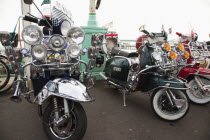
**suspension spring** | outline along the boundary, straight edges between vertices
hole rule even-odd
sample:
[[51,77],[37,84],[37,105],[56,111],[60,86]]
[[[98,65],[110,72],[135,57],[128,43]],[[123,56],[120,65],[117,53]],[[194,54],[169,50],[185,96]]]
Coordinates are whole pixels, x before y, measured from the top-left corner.
[[59,117],[58,105],[57,98],[55,97],[53,98],[54,108],[55,114],[55,118],[58,119]]

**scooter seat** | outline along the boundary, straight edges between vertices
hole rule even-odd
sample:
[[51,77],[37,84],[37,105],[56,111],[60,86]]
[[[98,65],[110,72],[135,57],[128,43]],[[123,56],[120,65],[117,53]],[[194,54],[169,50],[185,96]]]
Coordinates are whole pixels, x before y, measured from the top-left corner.
[[132,57],[138,57],[138,53],[136,52],[130,52],[125,50],[121,50],[117,47],[114,47],[111,52],[112,55],[115,56],[121,56],[129,58]]
[[163,33],[151,33],[155,36],[153,37],[165,37],[165,34]]

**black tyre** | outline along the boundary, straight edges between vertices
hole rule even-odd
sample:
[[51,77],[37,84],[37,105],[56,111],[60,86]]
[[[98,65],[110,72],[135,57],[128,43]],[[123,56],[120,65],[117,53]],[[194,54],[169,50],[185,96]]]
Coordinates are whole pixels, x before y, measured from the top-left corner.
[[5,64],[7,63],[4,63],[0,58],[0,90],[4,88],[8,83],[10,78],[10,74],[9,67]]
[[[10,77],[8,83],[10,84],[7,84],[4,88],[0,89],[0,93],[4,93],[11,89],[13,85],[13,82],[17,80],[17,76],[14,71],[12,67],[13,66],[9,67],[10,73]],[[7,57],[2,55],[0,55],[0,60],[4,60],[2,61],[7,62],[5,63],[11,65],[11,64]]]
[[[54,108],[52,103],[50,103],[46,108],[44,113],[43,114],[43,128],[47,135],[50,140],[81,140],[83,137],[86,131],[87,125],[87,119],[86,114],[81,104],[77,103],[73,103],[73,109],[70,114],[71,115],[71,119],[67,120],[64,124],[64,125],[58,127],[53,124],[54,116]],[[62,102],[59,106],[59,111],[60,115],[63,115],[64,113],[64,108],[62,104]],[[71,110],[72,104],[69,103],[69,110]]]
[[[177,101],[177,103],[175,103],[174,98],[172,102],[176,105],[171,105],[171,104],[166,92],[169,90],[165,88],[161,88],[163,89],[156,90],[153,94],[151,100],[151,105],[153,110],[156,115],[162,119],[169,121],[174,121],[178,120],[182,118],[188,113],[190,106],[189,100],[186,94],[180,90],[170,89],[170,90],[173,94],[175,97]],[[180,105],[179,106],[179,107],[176,106]]]

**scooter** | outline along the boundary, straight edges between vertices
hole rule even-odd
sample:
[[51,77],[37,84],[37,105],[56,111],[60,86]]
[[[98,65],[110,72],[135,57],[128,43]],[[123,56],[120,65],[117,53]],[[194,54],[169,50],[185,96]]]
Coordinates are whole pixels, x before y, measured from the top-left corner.
[[106,62],[104,73],[100,73],[101,77],[102,77],[111,85],[115,87],[123,90],[123,98],[124,106],[126,106],[125,100],[127,94],[131,94],[135,91],[139,91],[147,93],[152,93],[151,100],[151,105],[153,110],[157,116],[165,120],[172,121],[180,119],[186,115],[189,109],[190,105],[187,96],[184,92],[189,89],[185,81],[175,77],[171,76],[171,72],[176,68],[176,62],[175,60],[176,56],[174,52],[170,50],[170,45],[166,42],[167,38],[166,32],[156,33],[150,33],[145,30],[140,30],[148,36],[148,40],[145,40],[137,52],[127,52],[123,50],[119,49],[118,36],[116,32],[108,32],[104,35],[97,35],[99,37],[95,37],[96,35],[93,35],[92,44],[96,46],[100,46],[103,53],[106,54],[109,59]]
[[[38,112],[43,124],[43,128],[49,139],[56,140],[78,140],[82,139],[86,131],[87,125],[87,119],[85,111],[80,102],[91,102],[95,100],[89,95],[89,88],[79,81],[80,74],[83,73],[85,83],[92,85],[94,85],[93,78],[89,74],[95,64],[95,59],[98,54],[95,47],[88,48],[88,55],[91,56],[88,64],[80,59],[81,55],[87,52],[87,48],[82,50],[79,45],[85,40],[85,32],[80,27],[72,27],[72,22],[71,17],[61,5],[62,4],[57,3],[58,5],[53,6],[51,18],[43,16],[41,19],[31,15],[22,16],[23,20],[29,21],[38,24],[36,25],[27,25],[22,31],[22,38],[26,44],[30,45],[29,50],[25,48],[19,51],[19,55],[27,58],[29,62],[23,65],[19,59],[16,59],[19,57],[13,46],[14,36],[7,32],[0,32],[0,40],[5,49],[5,54],[11,63],[18,78],[14,84],[16,86],[14,95],[10,99],[15,102],[18,103],[22,101],[21,97],[23,97],[30,103],[38,104]],[[78,65],[83,63],[86,67],[85,70],[80,72]],[[24,0],[25,4],[33,4],[37,7],[33,0]],[[30,67],[27,72],[27,74],[30,70],[30,81],[25,72],[26,67]],[[31,80],[33,87],[32,91],[28,86]],[[42,31],[39,26],[44,26]],[[32,98],[32,93],[34,93],[34,98]]]
[[189,57],[187,60],[187,65],[182,68],[177,76],[186,79],[188,83],[190,86],[189,90],[187,90],[187,94],[191,101],[197,104],[205,104],[210,102],[210,70],[200,67],[199,59],[200,60],[206,61],[206,60],[209,56],[209,50],[207,44],[199,44],[196,42],[198,37],[197,34],[192,31],[191,34],[188,34],[176,33],[180,38],[179,37],[179,42],[177,46],[178,50],[185,50],[189,53]]

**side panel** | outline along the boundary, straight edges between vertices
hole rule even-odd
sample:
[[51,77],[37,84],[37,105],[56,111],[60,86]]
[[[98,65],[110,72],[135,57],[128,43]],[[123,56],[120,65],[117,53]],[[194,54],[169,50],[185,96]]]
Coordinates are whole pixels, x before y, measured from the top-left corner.
[[185,67],[181,69],[178,75],[178,77],[180,77],[186,79],[189,75],[193,74],[206,75],[210,75],[210,70],[198,67]]
[[[147,92],[153,89],[160,87],[174,88],[181,89],[187,89],[186,85],[184,84],[186,83],[182,83],[177,79],[169,77],[157,76],[148,74],[146,75],[141,75],[140,80],[139,87],[142,92]],[[172,83],[175,82],[177,83]]]
[[130,66],[130,64],[127,58],[121,57],[112,57],[114,58],[110,58],[106,63],[106,66],[104,70],[106,76],[117,80],[126,82],[127,80],[128,75]]

